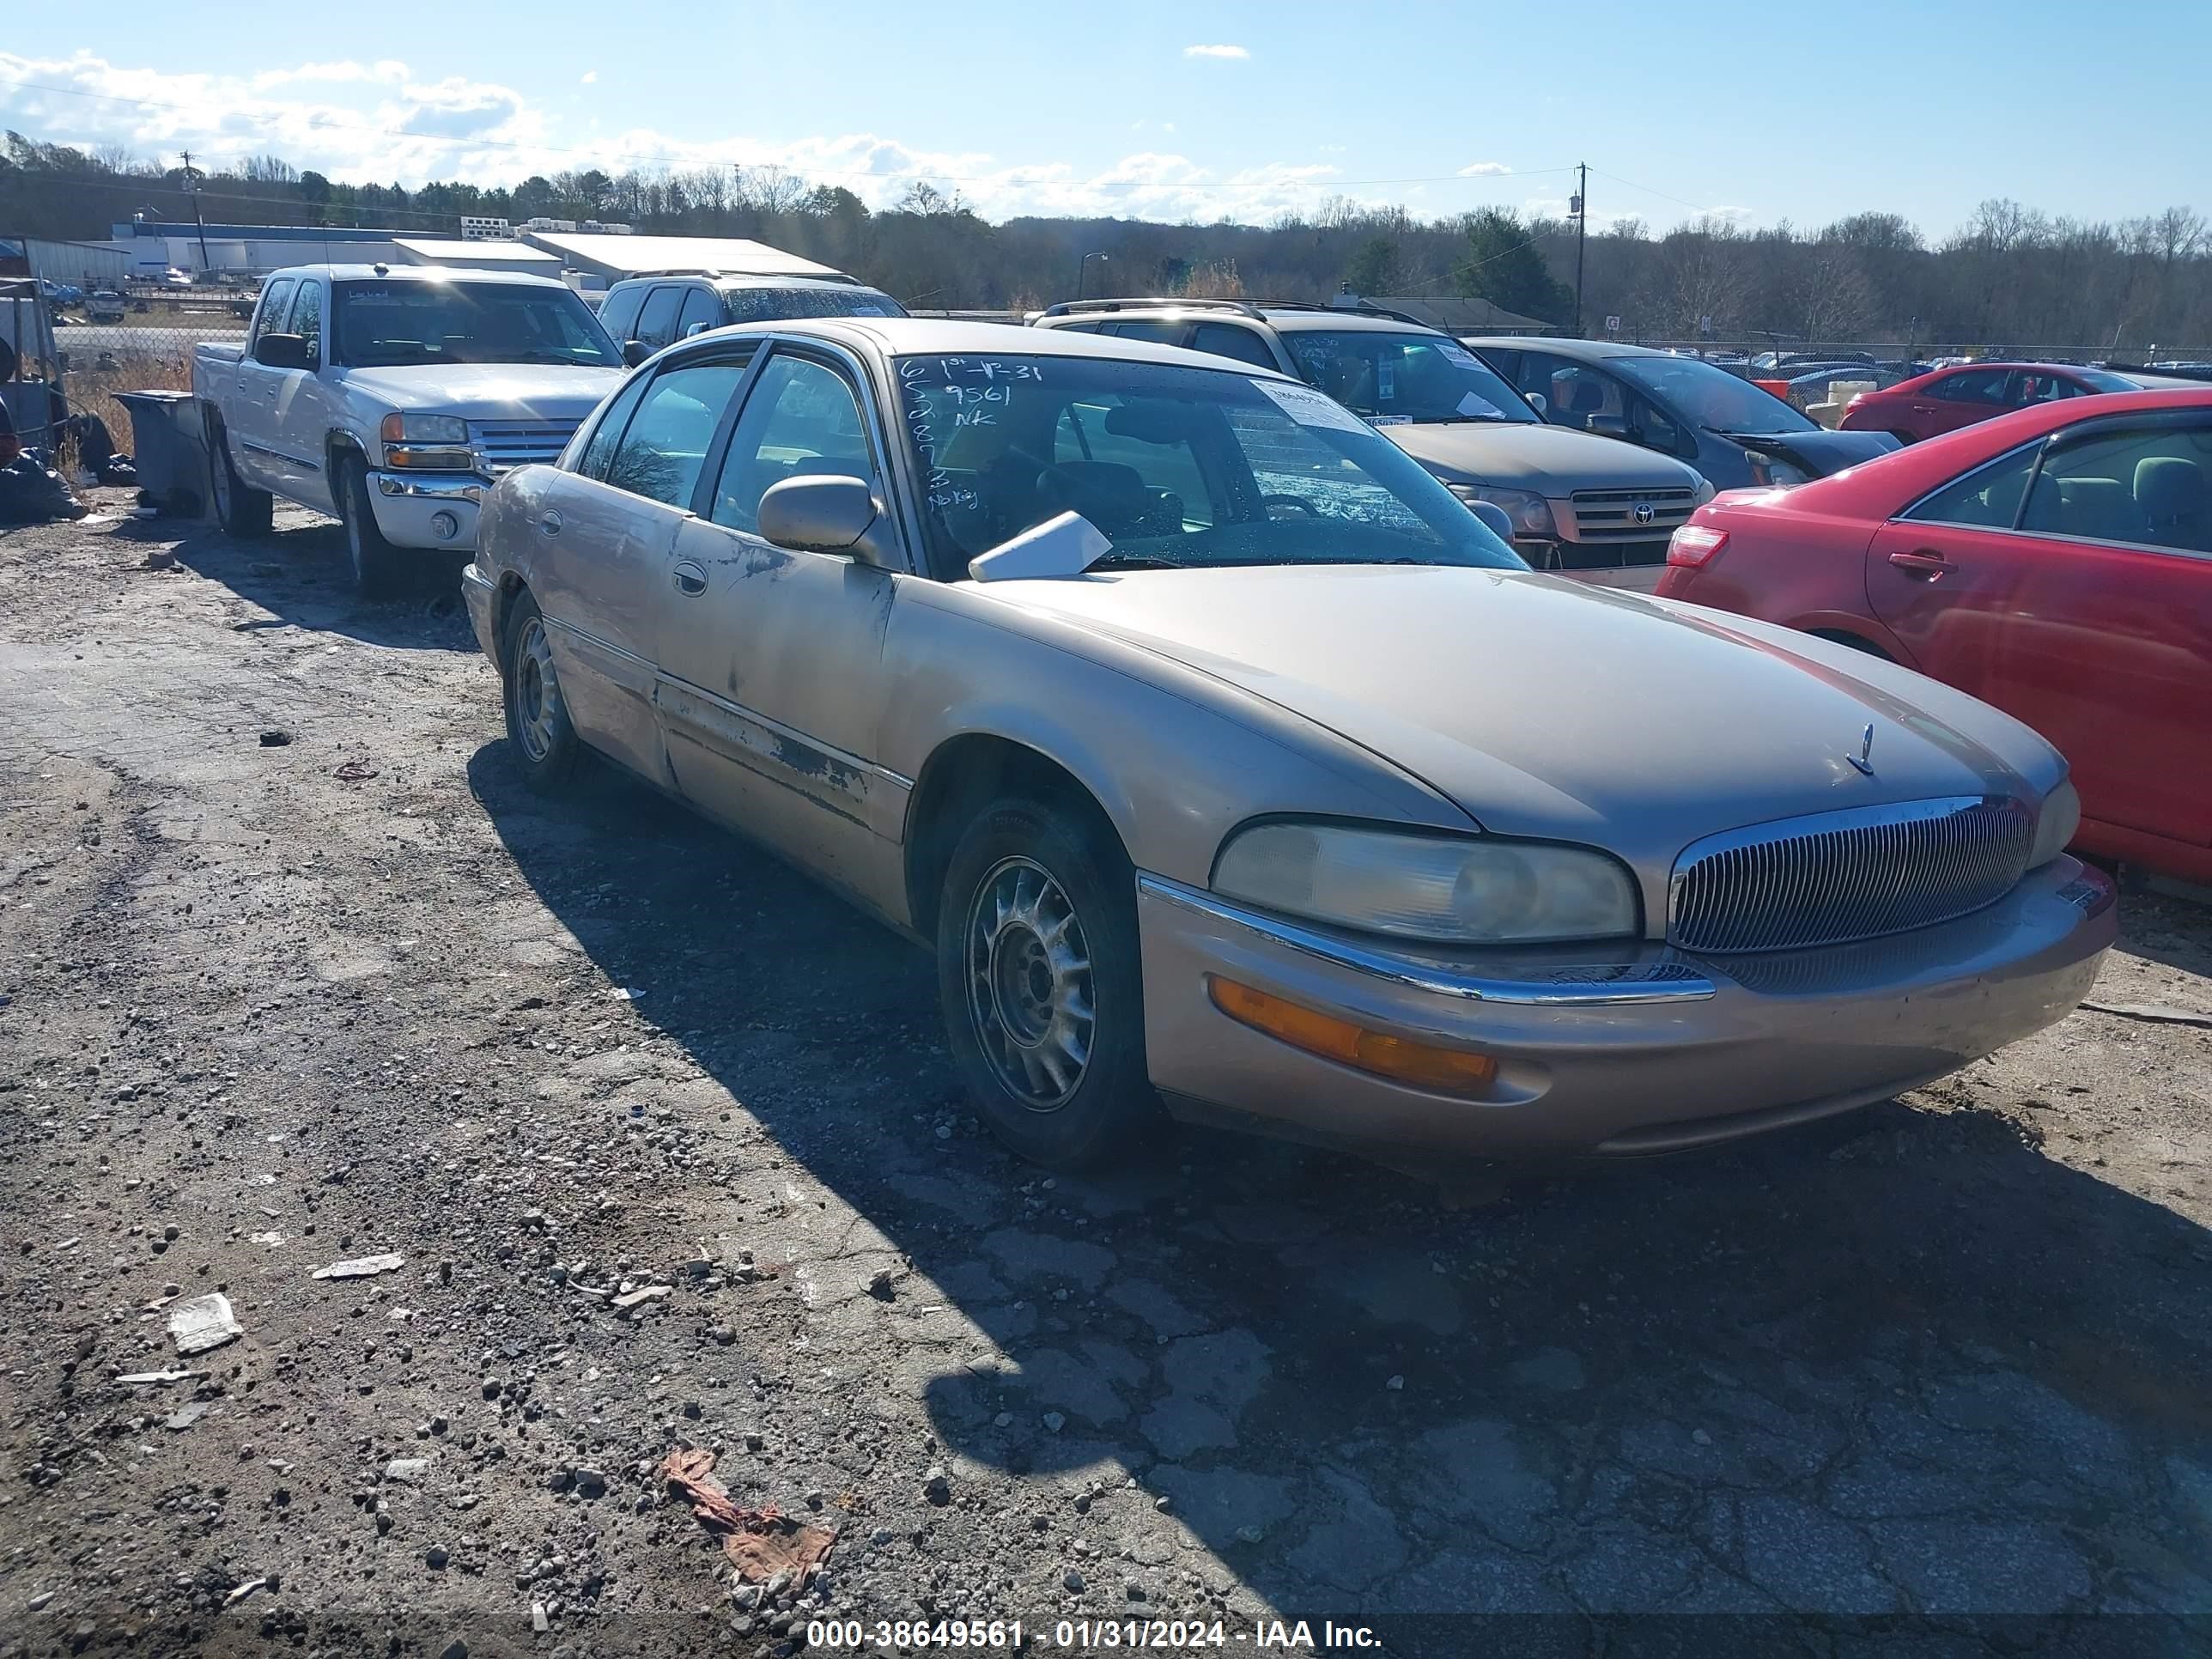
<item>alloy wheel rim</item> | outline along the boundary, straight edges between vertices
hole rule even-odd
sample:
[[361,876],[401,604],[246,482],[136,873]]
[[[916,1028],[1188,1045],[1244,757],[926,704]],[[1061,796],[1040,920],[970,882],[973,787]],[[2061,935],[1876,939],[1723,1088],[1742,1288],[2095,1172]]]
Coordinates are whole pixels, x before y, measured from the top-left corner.
[[551,751],[558,695],[548,638],[540,619],[532,617],[525,625],[518,650],[514,692],[519,737],[526,755],[534,762],[543,761]]
[[1018,856],[1002,860],[977,884],[963,927],[964,970],[972,1026],[986,1060],[1002,1087],[1027,1110],[1048,1114],[1063,1107],[1082,1085],[1091,1056],[1096,1020],[1088,942],[1073,902],[1050,872],[1033,860]]

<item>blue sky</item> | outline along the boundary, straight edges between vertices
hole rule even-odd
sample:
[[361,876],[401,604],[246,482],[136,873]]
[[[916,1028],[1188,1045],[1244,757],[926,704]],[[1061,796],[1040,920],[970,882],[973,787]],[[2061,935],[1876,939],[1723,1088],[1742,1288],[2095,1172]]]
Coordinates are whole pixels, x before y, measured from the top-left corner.
[[525,8],[382,0],[374,7],[145,5],[19,8],[0,53],[0,122],[38,137],[169,158],[182,147],[219,160],[265,152],[352,180],[462,177],[489,184],[585,166],[779,165],[885,203],[916,177],[958,190],[989,217],[1059,211],[1261,221],[1335,192],[1432,216],[1488,204],[1558,212],[1573,162],[1590,163],[1593,219],[1632,216],[1661,228],[1703,211],[1813,227],[1863,208],[1897,210],[1940,237],[1992,195],[2084,218],[2121,218],[2187,203],[2212,212],[2212,112],[2203,68],[2212,58],[2212,3],[2159,0],[2088,11],[2053,0],[1826,0],[1826,3],[1377,3],[1173,4],[1133,0],[1094,8],[818,0],[725,7],[538,0]]

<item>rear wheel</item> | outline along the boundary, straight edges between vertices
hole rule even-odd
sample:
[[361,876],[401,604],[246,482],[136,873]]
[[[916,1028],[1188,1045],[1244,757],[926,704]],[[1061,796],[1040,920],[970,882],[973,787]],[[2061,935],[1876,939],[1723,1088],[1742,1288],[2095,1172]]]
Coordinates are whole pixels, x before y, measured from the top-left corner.
[[227,533],[237,538],[256,538],[269,535],[273,525],[273,499],[270,493],[248,486],[238,476],[230,454],[226,431],[219,416],[209,412],[205,417],[206,439],[210,453],[210,484],[218,523]]
[[1141,983],[1132,870],[1108,827],[1071,804],[1015,796],[988,804],[964,830],[950,861],[938,913],[937,950],[940,999],[955,1063],[977,1109],[1000,1139],[1021,1156],[1056,1170],[1073,1170],[1101,1163],[1131,1148],[1160,1117],[1146,1065]]
[[402,550],[386,539],[377,525],[368,489],[367,468],[357,457],[344,457],[337,462],[338,503],[345,532],[349,562],[356,590],[366,598],[386,598],[398,588],[406,567]]
[[584,747],[575,733],[561,693],[544,621],[534,598],[526,590],[516,597],[507,621],[501,655],[504,709],[508,736],[528,786],[538,793],[560,793],[573,782],[584,757]]

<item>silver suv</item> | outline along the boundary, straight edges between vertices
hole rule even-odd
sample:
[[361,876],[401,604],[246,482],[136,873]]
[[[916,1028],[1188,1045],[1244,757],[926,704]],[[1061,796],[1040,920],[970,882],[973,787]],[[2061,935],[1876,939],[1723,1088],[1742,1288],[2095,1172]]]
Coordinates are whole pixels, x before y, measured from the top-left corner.
[[1104,300],[1058,304],[1031,319],[1035,326],[1073,330],[1182,346],[1275,369],[1305,380],[1369,421],[1467,501],[1492,501],[1511,520],[1516,550],[1537,568],[1591,569],[1662,565],[1671,532],[1715,492],[1693,469],[1676,460],[1548,424],[1511,386],[1451,337],[1397,313],[1278,301],[1234,301],[1164,298]]

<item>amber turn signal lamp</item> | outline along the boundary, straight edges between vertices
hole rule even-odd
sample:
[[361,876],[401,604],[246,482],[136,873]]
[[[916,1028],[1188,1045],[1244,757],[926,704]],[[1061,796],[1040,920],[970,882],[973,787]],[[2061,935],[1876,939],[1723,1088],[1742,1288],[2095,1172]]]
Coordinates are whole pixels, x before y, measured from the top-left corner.
[[1229,1018],[1299,1049],[1388,1079],[1437,1091],[1471,1095],[1486,1091],[1497,1077],[1498,1062],[1488,1055],[1435,1046],[1370,1030],[1273,996],[1234,981],[1212,975],[1207,980],[1208,994],[1214,1006]]

